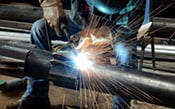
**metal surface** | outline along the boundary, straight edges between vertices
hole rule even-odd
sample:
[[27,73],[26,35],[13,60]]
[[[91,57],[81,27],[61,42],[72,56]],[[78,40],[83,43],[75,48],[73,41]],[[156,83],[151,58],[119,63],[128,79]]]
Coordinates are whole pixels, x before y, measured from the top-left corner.
[[[72,74],[70,74],[60,71],[60,74],[58,69],[54,76],[55,77],[54,79],[59,81],[59,86],[65,87],[73,89],[73,88],[77,89],[82,88],[87,88],[93,90],[94,90],[105,93],[109,93],[115,95],[116,95],[120,93],[124,94],[129,97],[139,100],[144,101],[155,104],[157,104],[169,107],[175,107],[174,100],[175,102],[175,76],[168,76],[159,74],[155,74],[147,72],[140,71],[128,69],[123,69],[117,68],[114,66],[95,66],[96,72],[99,72],[98,76],[90,76],[81,74],[81,78],[78,78],[74,75],[71,77]],[[80,84],[84,82],[87,84]],[[62,85],[64,84],[70,84],[68,85]]]
[[0,20],[0,29],[3,30],[15,31],[24,32],[30,33],[30,30],[32,26],[32,23],[20,22],[16,21],[4,20]]
[[[175,55],[175,45],[167,45],[155,44],[155,52],[161,54],[171,55]],[[151,49],[150,51],[151,47],[151,44],[149,44],[146,48],[145,52],[151,52]],[[140,50],[139,46],[137,49]]]
[[143,67],[143,62],[145,51],[145,49],[150,42],[151,44],[151,49],[152,53],[151,51],[152,57],[152,69],[155,70],[156,69],[155,58],[155,52],[154,41],[154,37],[151,37],[147,39],[145,38],[141,39],[140,42],[141,48],[140,57],[140,61],[139,70],[141,71]]
[[156,61],[155,56],[155,45],[154,47],[155,43],[154,44],[155,40],[154,42],[155,38],[153,36],[151,42],[151,46],[152,50],[151,48],[152,54],[152,66],[153,70],[156,70],[156,66],[155,61]]
[[17,79],[14,79],[6,81],[5,82],[4,84],[0,86],[0,90],[2,90],[4,92],[10,91],[15,89],[22,88],[25,86],[26,86],[27,82],[27,78],[21,78],[23,79],[19,78],[15,78]]
[[3,56],[9,57],[22,60],[25,60],[26,56],[26,54],[27,54],[29,50],[21,48],[15,47],[5,45],[1,45],[3,46],[0,46],[0,55]]
[[[14,47],[6,45],[2,45],[1,47],[0,45],[0,51],[1,51],[0,55],[3,56],[4,56],[21,60],[25,61],[24,62],[20,68],[23,67],[24,71],[23,74],[17,75],[15,76],[19,76],[19,77],[27,75],[29,76],[33,76],[34,75],[35,77],[46,78],[44,79],[48,78],[48,73],[50,69],[51,66],[50,61],[50,60],[52,56],[51,52],[48,52],[48,51],[35,48],[24,48]],[[0,64],[6,64],[8,63],[1,63]],[[19,74],[18,72],[17,74]]]
[[[115,95],[120,93],[125,94],[125,95],[135,99],[152,103],[166,106],[171,107],[175,107],[174,100],[175,102],[175,76],[168,76],[159,74],[155,74],[147,72],[140,71],[128,69],[118,68],[115,67],[117,66],[98,66],[100,65],[95,66],[92,70],[96,71],[94,73],[90,74],[82,73],[81,71],[78,75],[75,71],[71,73],[72,72],[67,72],[66,69],[71,70],[69,69],[76,70],[71,68],[74,68],[66,65],[63,65],[64,61],[65,60],[59,60],[63,63],[57,63],[53,64],[53,67],[56,67],[55,70],[51,69],[50,71],[50,57],[51,59],[50,53],[47,52],[39,49],[37,50],[31,50],[28,54],[25,61],[26,64],[25,69],[24,75],[32,76],[42,78],[47,78],[55,83],[55,85],[76,90],[80,88],[87,88],[93,90],[94,90],[105,93],[109,93]],[[88,84],[84,84],[84,82],[86,83]],[[91,75],[93,76],[88,76]]]
[[1,9],[0,13],[1,17],[0,15],[0,19],[8,20],[17,21],[25,22],[29,22],[33,23],[35,21],[40,18],[42,18],[42,13],[43,15],[42,8],[38,7],[31,6],[17,5],[16,5],[0,4],[0,11]]
[[166,106],[175,107],[174,103],[175,97],[175,77],[171,76],[167,76],[158,74],[152,74],[154,73],[135,71],[137,70],[126,69],[124,70],[113,67],[107,67],[99,66],[98,70],[99,69],[102,69],[112,75],[109,76],[110,80],[113,80],[117,82],[114,84],[110,83],[109,80],[105,80],[105,77],[103,82],[113,94],[117,94],[117,92],[122,93],[133,98],[144,101],[162,105]]
[[157,17],[153,17],[152,20],[152,25],[149,31],[150,34],[151,32],[151,36],[161,37],[166,38],[164,37],[169,38],[175,31],[175,19],[173,18],[165,18]]
[[[141,51],[140,57],[141,57],[140,63],[139,70],[142,70],[143,64],[143,58],[145,53],[145,49],[149,43],[151,43],[152,57],[152,69],[154,70],[156,69],[156,65],[155,48],[154,46],[155,42],[154,44],[155,37],[168,38],[169,38],[170,41],[170,38],[174,38],[171,36],[174,34],[175,30],[175,22],[174,24],[175,20],[172,18],[165,18],[153,17],[152,19],[152,23],[150,23],[145,27],[141,27],[139,31],[139,33],[137,37],[140,38],[142,37],[144,38],[140,39]],[[146,36],[147,34],[147,37],[144,37],[142,36]],[[142,33],[143,31],[144,33],[144,34]],[[149,26],[149,30],[148,28]],[[148,37],[149,36],[151,37]],[[147,38],[147,41],[146,39]]]

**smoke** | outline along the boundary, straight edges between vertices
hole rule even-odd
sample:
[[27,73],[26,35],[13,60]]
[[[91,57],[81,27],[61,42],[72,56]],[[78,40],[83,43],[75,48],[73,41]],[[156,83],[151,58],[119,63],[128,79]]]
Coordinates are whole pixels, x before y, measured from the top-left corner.
[[127,65],[129,61],[129,49],[126,45],[126,44],[122,42],[118,42],[115,46],[115,50],[114,48],[116,56],[118,62],[116,62],[120,65]]

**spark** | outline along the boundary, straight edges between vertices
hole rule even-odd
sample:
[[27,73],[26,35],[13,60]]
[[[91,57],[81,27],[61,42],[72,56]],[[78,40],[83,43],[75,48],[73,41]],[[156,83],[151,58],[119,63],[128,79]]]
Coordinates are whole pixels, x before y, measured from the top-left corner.
[[78,53],[76,53],[78,54],[73,57],[73,61],[75,62],[76,67],[80,69],[81,70],[85,71],[92,68],[90,67],[93,67],[93,63],[89,58],[89,56],[90,54],[86,52],[87,53],[82,52]]
[[[100,28],[96,28],[99,26],[99,20],[103,20],[108,18],[106,16],[102,17],[98,17],[94,15],[90,15],[90,22],[83,32],[79,33],[78,33],[81,38],[78,45],[76,49],[78,53],[77,54],[74,58],[74,60],[77,66],[82,72],[79,72],[80,79],[79,84],[80,82],[80,87],[86,87],[89,89],[80,90],[80,98],[81,98],[80,102],[80,107],[83,108],[85,104],[91,103],[93,109],[97,108],[95,109],[101,108],[99,107],[97,99],[98,93],[93,93],[93,91],[98,90],[101,92],[106,92],[110,94],[110,93],[111,92],[101,79],[105,79],[106,82],[111,83],[112,86],[117,89],[122,90],[125,94],[133,97],[137,96],[139,99],[139,95],[140,95],[144,96],[146,100],[147,99],[151,101],[155,101],[153,100],[157,99],[138,88],[134,86],[133,87],[130,83],[124,84],[126,83],[121,83],[113,78],[116,77],[120,78],[120,75],[117,73],[108,71],[104,66],[101,70],[96,67],[96,65],[106,66],[105,65],[110,65],[109,58],[114,56],[113,53],[114,51],[114,54],[119,56],[125,54],[123,51],[120,51],[121,54],[115,54],[115,50],[112,49],[120,50],[123,46],[120,45],[115,47],[117,48],[112,48],[111,44],[115,43],[115,44],[119,42],[113,42],[112,40],[116,37],[124,37],[119,33],[115,33],[116,35],[111,36],[111,30],[115,28],[115,22],[127,16],[127,14],[120,18],[119,17],[107,28],[103,25],[106,25],[108,21],[107,20],[102,24],[100,24]],[[137,17],[128,22],[128,26],[132,26],[134,25],[137,27],[142,24],[140,23],[144,18],[144,16],[140,17]],[[166,9],[166,8],[158,12],[156,11],[160,9],[160,7],[159,6],[156,10],[152,11],[152,13],[151,14],[155,16],[156,14],[160,13]],[[102,95],[106,100],[111,102],[110,98],[112,97],[110,96]],[[126,28],[122,28],[120,25],[119,27],[115,29],[119,29],[126,32]],[[131,39],[126,41],[126,43],[130,43],[128,42],[138,39],[136,38]],[[133,27],[134,31],[138,29]],[[119,58],[124,61],[127,61],[122,59],[122,58],[123,57]],[[168,7],[172,5],[171,3]],[[87,95],[87,92],[90,93]],[[114,30],[114,32],[118,32],[116,31]],[[88,99],[87,97],[89,95]]]

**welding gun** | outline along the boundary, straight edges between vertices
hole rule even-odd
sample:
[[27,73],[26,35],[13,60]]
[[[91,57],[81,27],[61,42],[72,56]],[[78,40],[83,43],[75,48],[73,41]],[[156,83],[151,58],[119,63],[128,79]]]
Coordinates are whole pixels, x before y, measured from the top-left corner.
[[61,18],[60,19],[60,28],[61,32],[63,32],[66,37],[68,41],[68,44],[73,50],[75,46],[74,47],[75,44],[73,40],[72,41],[71,36],[69,30],[69,25],[67,21],[67,18],[65,17]]

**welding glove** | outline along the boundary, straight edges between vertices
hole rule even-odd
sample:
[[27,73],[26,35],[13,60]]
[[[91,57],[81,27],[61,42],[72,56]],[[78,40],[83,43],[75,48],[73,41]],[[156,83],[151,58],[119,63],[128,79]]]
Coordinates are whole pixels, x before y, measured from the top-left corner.
[[[40,3],[42,8],[43,8],[43,16],[47,21],[49,23],[50,27],[54,28],[55,32],[56,32],[57,36],[61,37],[61,32],[59,24],[60,26],[60,22],[61,18],[65,18],[65,13],[63,8],[63,4],[62,4],[61,0],[39,0]],[[68,24],[67,21],[66,23]]]

